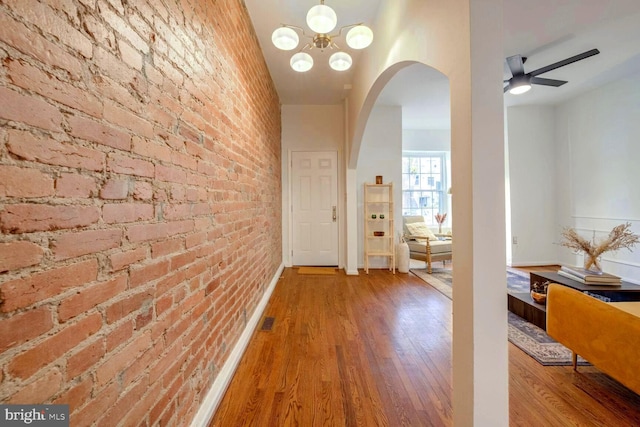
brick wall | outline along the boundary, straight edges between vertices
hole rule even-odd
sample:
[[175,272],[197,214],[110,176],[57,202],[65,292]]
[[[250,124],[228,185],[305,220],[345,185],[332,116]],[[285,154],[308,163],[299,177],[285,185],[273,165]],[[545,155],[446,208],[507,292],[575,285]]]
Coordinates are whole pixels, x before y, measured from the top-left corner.
[[281,262],[280,110],[278,100],[242,0],[1,0],[0,5],[0,321],[0,402],[5,403],[69,403],[72,425],[186,425],[191,420]]

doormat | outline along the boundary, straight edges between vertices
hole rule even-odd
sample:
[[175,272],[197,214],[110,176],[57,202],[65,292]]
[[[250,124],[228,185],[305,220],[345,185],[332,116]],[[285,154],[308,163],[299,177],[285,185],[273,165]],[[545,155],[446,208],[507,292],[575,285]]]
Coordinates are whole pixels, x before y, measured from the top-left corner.
[[333,267],[298,267],[298,274],[309,275],[335,275],[337,270]]
[[[572,352],[564,346],[553,339],[543,330],[512,313],[508,312],[508,340],[544,366],[561,366],[572,365]],[[433,268],[433,274],[428,274],[425,269],[411,269],[411,272],[452,300],[452,275],[450,269],[439,269]],[[529,279],[528,274],[517,270],[507,269],[507,292],[529,292]],[[577,365],[588,365],[590,364],[579,356]]]

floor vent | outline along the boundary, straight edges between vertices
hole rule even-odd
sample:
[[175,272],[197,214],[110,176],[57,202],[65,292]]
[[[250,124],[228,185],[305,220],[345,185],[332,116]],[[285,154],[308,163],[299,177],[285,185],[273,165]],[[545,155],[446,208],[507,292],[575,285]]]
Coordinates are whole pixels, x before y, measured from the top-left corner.
[[274,317],[265,317],[264,319],[260,330],[263,331],[270,331],[272,330],[275,319]]

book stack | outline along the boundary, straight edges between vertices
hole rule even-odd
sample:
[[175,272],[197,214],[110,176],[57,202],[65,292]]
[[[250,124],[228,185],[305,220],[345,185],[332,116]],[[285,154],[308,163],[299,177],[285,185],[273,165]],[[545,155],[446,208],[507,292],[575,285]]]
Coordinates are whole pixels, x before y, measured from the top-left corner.
[[559,275],[582,283],[602,286],[609,285],[621,285],[621,278],[611,274],[602,272],[600,273],[589,270],[579,267],[572,267],[562,266],[558,273]]

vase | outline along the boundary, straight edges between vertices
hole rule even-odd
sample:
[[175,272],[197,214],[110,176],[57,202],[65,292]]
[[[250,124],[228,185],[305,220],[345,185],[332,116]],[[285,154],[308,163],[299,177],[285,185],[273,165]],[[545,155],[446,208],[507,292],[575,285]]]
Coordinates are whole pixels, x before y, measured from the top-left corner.
[[602,271],[599,261],[598,257],[585,252],[584,257],[584,268],[595,273],[601,273]]
[[442,224],[439,224],[438,229],[438,234],[442,234]]
[[396,255],[397,268],[400,273],[408,273],[410,265],[410,250],[408,245],[405,240],[401,238],[400,243],[396,247]]

